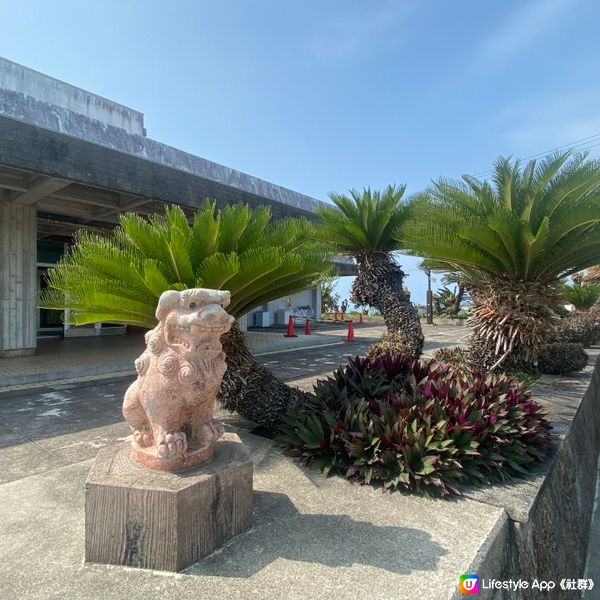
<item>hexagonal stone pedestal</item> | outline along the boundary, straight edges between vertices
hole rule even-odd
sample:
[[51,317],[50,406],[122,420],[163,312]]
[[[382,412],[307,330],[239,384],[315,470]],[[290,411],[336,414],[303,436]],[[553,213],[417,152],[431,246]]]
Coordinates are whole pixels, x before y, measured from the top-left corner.
[[252,521],[252,480],[253,466],[247,451],[236,434],[227,433],[217,442],[214,459],[210,463],[185,471],[174,473],[150,470],[135,463],[129,457],[130,445],[126,444],[102,449],[97,456],[86,483],[85,520],[85,561],[131,566],[168,571],[178,571],[196,562],[211,553],[232,538],[250,528]]

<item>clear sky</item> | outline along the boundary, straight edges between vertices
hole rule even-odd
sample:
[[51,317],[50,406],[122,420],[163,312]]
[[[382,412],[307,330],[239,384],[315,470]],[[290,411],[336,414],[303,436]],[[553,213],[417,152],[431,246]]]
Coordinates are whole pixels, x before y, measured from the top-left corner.
[[[389,183],[406,183],[410,194],[426,186],[433,177],[485,173],[499,153],[525,157],[600,133],[600,46],[597,42],[600,4],[592,0],[389,0],[287,0],[170,0],[93,0],[0,0],[0,55],[144,112],[149,137],[326,201],[329,191],[343,192],[352,187],[382,188]],[[424,303],[425,277],[417,268],[418,260],[401,257],[415,301]],[[600,134],[582,145],[600,143]],[[347,278],[339,286],[347,296]]]

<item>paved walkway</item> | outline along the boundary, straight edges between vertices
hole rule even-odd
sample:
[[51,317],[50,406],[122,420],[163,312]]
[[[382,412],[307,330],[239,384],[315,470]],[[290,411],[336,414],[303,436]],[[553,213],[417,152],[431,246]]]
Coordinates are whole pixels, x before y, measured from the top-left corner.
[[[14,389],[24,387],[40,386],[50,381],[87,380],[101,379],[117,375],[134,373],[133,362],[140,355],[144,345],[142,333],[115,336],[102,336],[86,338],[46,339],[39,340],[38,350],[35,356],[0,359],[0,390]],[[310,337],[301,333],[295,338],[285,338],[282,331],[248,332],[250,345],[255,355],[267,357],[270,353],[302,348],[308,352],[299,366],[306,366],[306,362],[312,358],[315,347],[343,344],[347,333],[347,325],[322,325]],[[453,326],[425,326],[427,348],[431,350],[448,344],[469,331],[464,328]],[[379,339],[386,329],[382,326],[360,325],[355,326],[357,348],[363,349]]]
[[[120,414],[123,393],[132,378],[122,376],[98,382],[48,382],[41,388],[0,392],[0,588],[10,600],[40,600],[74,598],[78,600],[164,598],[170,600],[222,599],[311,600],[318,598],[353,599],[369,580],[368,597],[377,600],[400,599],[443,600],[452,598],[460,574],[467,571],[485,540],[505,518],[503,509],[466,498],[458,502],[435,501],[399,494],[384,494],[370,487],[353,485],[339,477],[325,478],[316,471],[305,469],[276,449],[272,441],[252,434],[253,424],[221,410],[219,415],[228,431],[237,433],[249,450],[254,463],[254,521],[252,529],[206,559],[177,575],[83,563],[85,480],[99,448],[128,441],[130,434]],[[339,340],[321,348],[286,350],[261,356],[286,381],[327,374],[349,354],[360,353],[368,341],[347,344]],[[440,331],[434,331],[429,349],[442,344]],[[470,533],[457,545],[457,530]]]
[[[397,494],[384,494],[367,486],[355,486],[338,477],[325,478],[316,471],[305,469],[284,455],[268,440],[252,434],[253,424],[223,411],[218,412],[228,431],[237,433],[249,450],[255,465],[254,528],[206,559],[177,575],[83,563],[85,478],[100,447],[128,441],[129,433],[120,411],[124,391],[131,380],[130,376],[108,377],[101,381],[47,381],[43,387],[0,391],[0,587],[11,600],[39,600],[71,598],[86,600],[159,597],[176,600],[207,598],[285,600],[322,598],[353,599],[369,580],[368,597],[375,599],[449,600],[454,595],[459,574],[476,571],[480,550],[510,516],[518,520],[543,480],[543,473],[533,474],[531,480],[476,490],[450,503]],[[341,341],[342,333],[321,347],[265,351],[258,357],[287,382],[306,385],[333,370],[347,355],[360,354],[382,332],[364,329],[361,340],[351,344]],[[546,405],[560,433],[561,423],[570,420],[587,382],[585,375],[564,380],[565,390]],[[466,331],[452,326],[427,328],[425,353],[458,342]]]

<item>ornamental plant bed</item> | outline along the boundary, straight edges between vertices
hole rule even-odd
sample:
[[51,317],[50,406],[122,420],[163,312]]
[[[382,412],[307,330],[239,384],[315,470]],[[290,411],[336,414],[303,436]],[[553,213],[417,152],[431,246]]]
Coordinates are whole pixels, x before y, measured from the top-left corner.
[[549,449],[551,427],[541,406],[532,399],[530,390],[523,384],[504,375],[475,373],[466,369],[454,369],[448,364],[436,360],[422,361],[402,357],[383,356],[373,359],[356,357],[326,380],[319,381],[305,403],[289,410],[283,421],[277,440],[291,455],[326,473],[339,473],[356,482],[381,485],[385,489],[411,491],[431,496],[460,494],[461,484],[484,484],[526,474],[530,466],[544,458]]

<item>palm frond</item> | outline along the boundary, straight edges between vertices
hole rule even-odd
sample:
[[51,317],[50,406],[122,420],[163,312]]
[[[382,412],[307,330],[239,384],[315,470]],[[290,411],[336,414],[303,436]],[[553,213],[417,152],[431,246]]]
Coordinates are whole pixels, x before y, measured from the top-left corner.
[[183,290],[193,286],[230,290],[231,296],[230,313],[237,317],[271,300],[300,291],[330,276],[333,251],[328,244],[315,241],[314,225],[301,218],[287,218],[273,224],[268,208],[251,209],[244,205],[230,206],[218,212],[213,202],[205,201],[194,217],[191,228],[183,211],[177,207],[170,207],[163,216],[155,215],[148,219],[131,214],[122,215],[120,224],[109,237],[86,233],[78,234],[75,244],[57,266],[49,271],[49,289],[40,294],[40,307],[65,311],[65,321],[79,325],[100,321],[153,327],[155,323],[154,313],[157,297],[167,289]]

